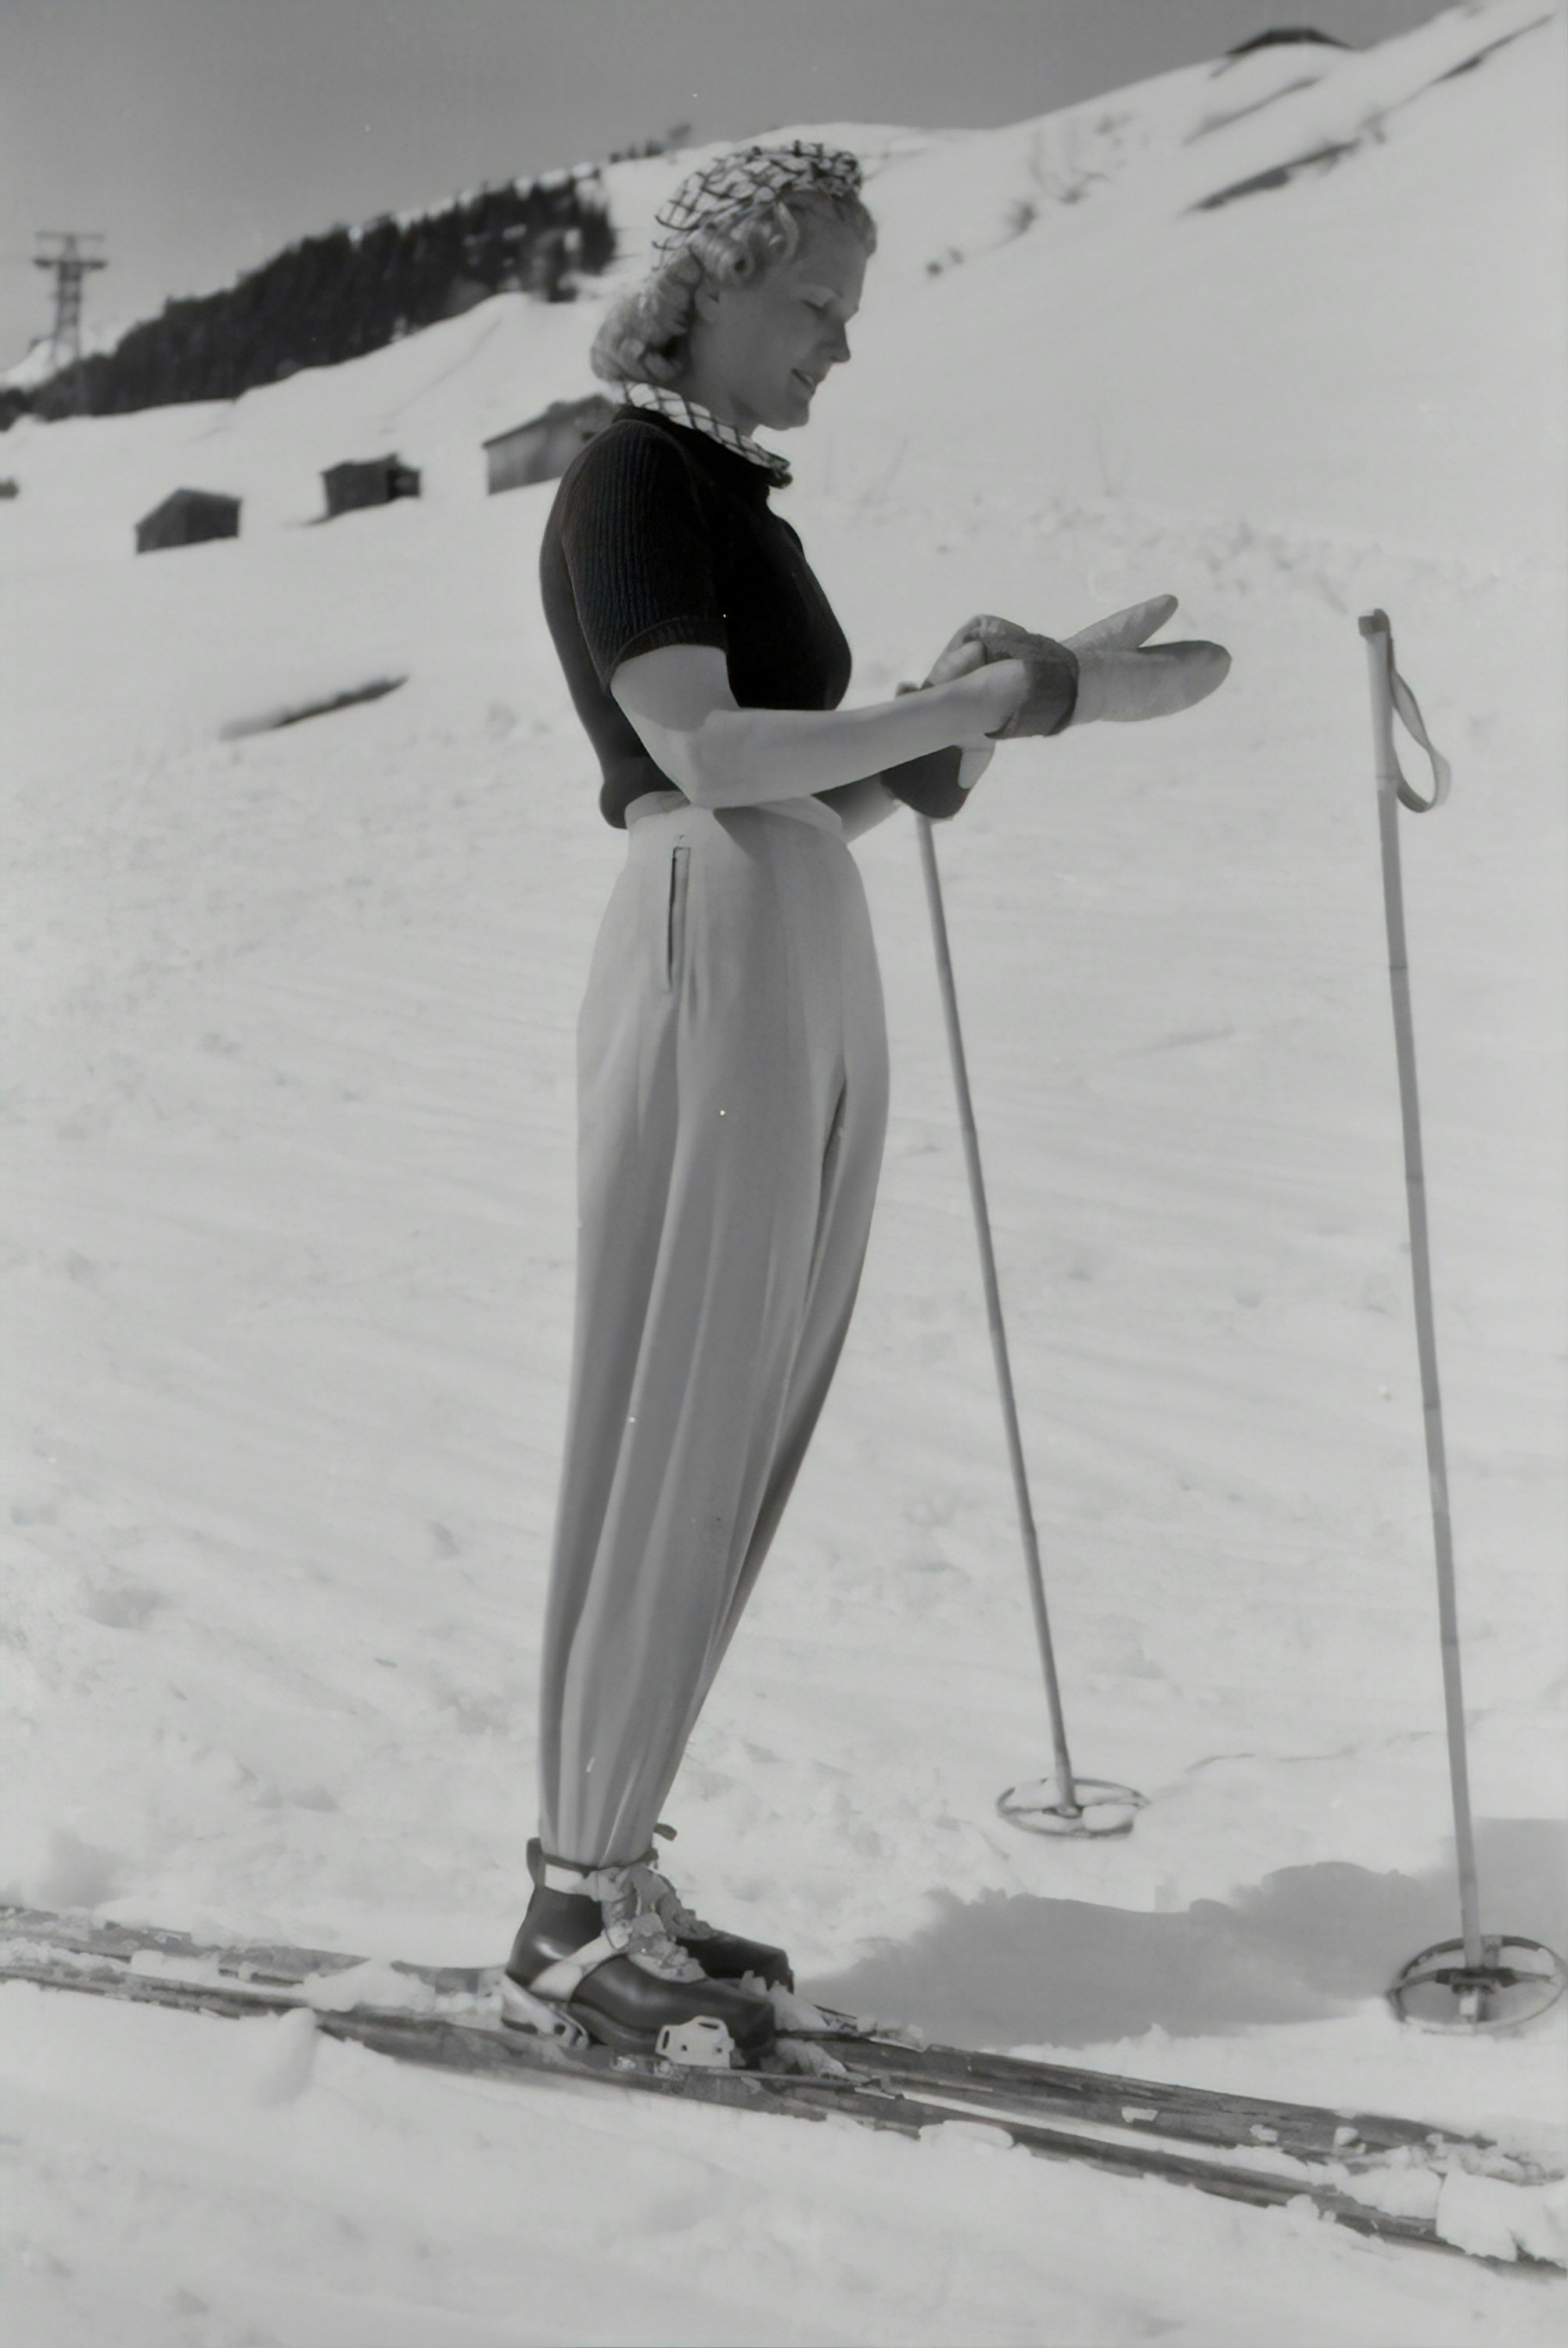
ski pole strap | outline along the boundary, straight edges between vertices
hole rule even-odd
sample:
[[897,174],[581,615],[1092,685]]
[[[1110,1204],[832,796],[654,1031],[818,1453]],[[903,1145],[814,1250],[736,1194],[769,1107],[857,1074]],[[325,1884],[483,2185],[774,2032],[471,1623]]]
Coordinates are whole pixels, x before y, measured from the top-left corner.
[[[1379,729],[1379,752],[1388,764],[1388,779],[1394,783],[1400,804],[1412,812],[1430,812],[1448,799],[1451,785],[1451,766],[1431,742],[1415,697],[1395,664],[1391,626],[1386,613],[1378,608],[1359,620],[1360,633],[1380,651],[1388,714]],[[1399,764],[1391,719],[1396,714],[1410,736],[1425,752],[1432,767],[1433,786],[1430,798],[1423,798],[1409,783]]]

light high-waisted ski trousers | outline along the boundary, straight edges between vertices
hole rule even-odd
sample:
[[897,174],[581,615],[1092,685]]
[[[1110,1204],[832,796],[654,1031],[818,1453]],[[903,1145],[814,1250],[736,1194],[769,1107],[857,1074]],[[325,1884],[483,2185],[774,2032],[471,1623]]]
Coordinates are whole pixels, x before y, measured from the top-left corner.
[[850,1319],[866,1250],[886,1128],[887,1072],[882,992],[862,882],[835,812],[815,800],[709,812],[660,791],[630,810],[628,855],[600,930],[579,1026],[579,1231],[573,1365],[543,1653],[540,1832],[547,1852],[579,1865],[627,1863],[644,1854],[705,1695],[766,1554],[828,1389]]

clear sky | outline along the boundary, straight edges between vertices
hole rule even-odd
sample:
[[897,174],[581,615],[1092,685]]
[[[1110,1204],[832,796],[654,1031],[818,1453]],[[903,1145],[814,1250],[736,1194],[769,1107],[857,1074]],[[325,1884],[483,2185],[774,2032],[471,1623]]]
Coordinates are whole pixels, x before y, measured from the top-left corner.
[[748,136],[791,121],[860,120],[975,128],[1011,122],[1221,51],[1267,26],[1307,24],[1362,46],[1438,14],[1439,0],[3,0],[0,32],[0,366],[10,365],[50,323],[51,282],[32,265],[36,229],[103,230],[112,269],[88,282],[87,317],[128,323],[175,295],[219,285],[293,238],[340,221],[428,205],[477,184],[593,158],[687,123],[692,142]]

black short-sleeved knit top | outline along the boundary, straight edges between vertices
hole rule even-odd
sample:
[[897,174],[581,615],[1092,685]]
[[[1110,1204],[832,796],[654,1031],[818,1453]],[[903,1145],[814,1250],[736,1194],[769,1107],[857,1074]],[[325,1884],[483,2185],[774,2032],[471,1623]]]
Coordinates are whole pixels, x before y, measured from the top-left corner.
[[[764,469],[687,425],[627,404],[579,453],[560,481],[543,534],[539,569],[544,609],[573,701],[601,765],[600,811],[610,825],[624,829],[627,807],[647,791],[677,788],[654,762],[608,688],[618,664],[640,654],[678,643],[712,645],[725,653],[731,689],[742,707],[827,710],[838,706],[852,675],[851,650],[794,529],[769,504],[770,479]],[[968,798],[956,781],[960,753],[953,747],[886,769],[882,779],[896,795],[934,818],[954,814]]]

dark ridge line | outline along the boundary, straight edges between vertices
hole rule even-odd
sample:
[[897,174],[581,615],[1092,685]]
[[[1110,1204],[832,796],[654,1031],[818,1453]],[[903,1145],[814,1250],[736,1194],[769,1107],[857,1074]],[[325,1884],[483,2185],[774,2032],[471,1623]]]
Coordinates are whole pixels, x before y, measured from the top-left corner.
[[1532,30],[1540,29],[1553,21],[1550,16],[1543,16],[1509,33],[1502,35],[1459,64],[1435,77],[1426,88],[1434,88],[1442,82],[1458,77],[1471,70],[1487,57]]
[[323,698],[253,719],[233,721],[220,729],[220,739],[231,740],[282,728],[359,704],[374,701],[388,695],[408,681],[405,675],[377,679]]
[[1271,28],[1229,47],[1216,70],[1221,73],[1244,57],[1258,54],[1267,49],[1296,46],[1322,46],[1349,51],[1353,45],[1316,27],[1299,26]]
[[1280,89],[1229,114],[1208,118],[1188,136],[1183,144],[1190,146],[1201,139],[1249,117],[1288,96],[1307,88],[1317,87],[1325,76],[1314,76],[1290,83]]
[[1354,140],[1330,144],[1232,184],[1203,199],[1188,208],[1194,211],[1207,211],[1252,193],[1285,186],[1300,172],[1316,166],[1331,166],[1343,157],[1356,151],[1361,141]]

